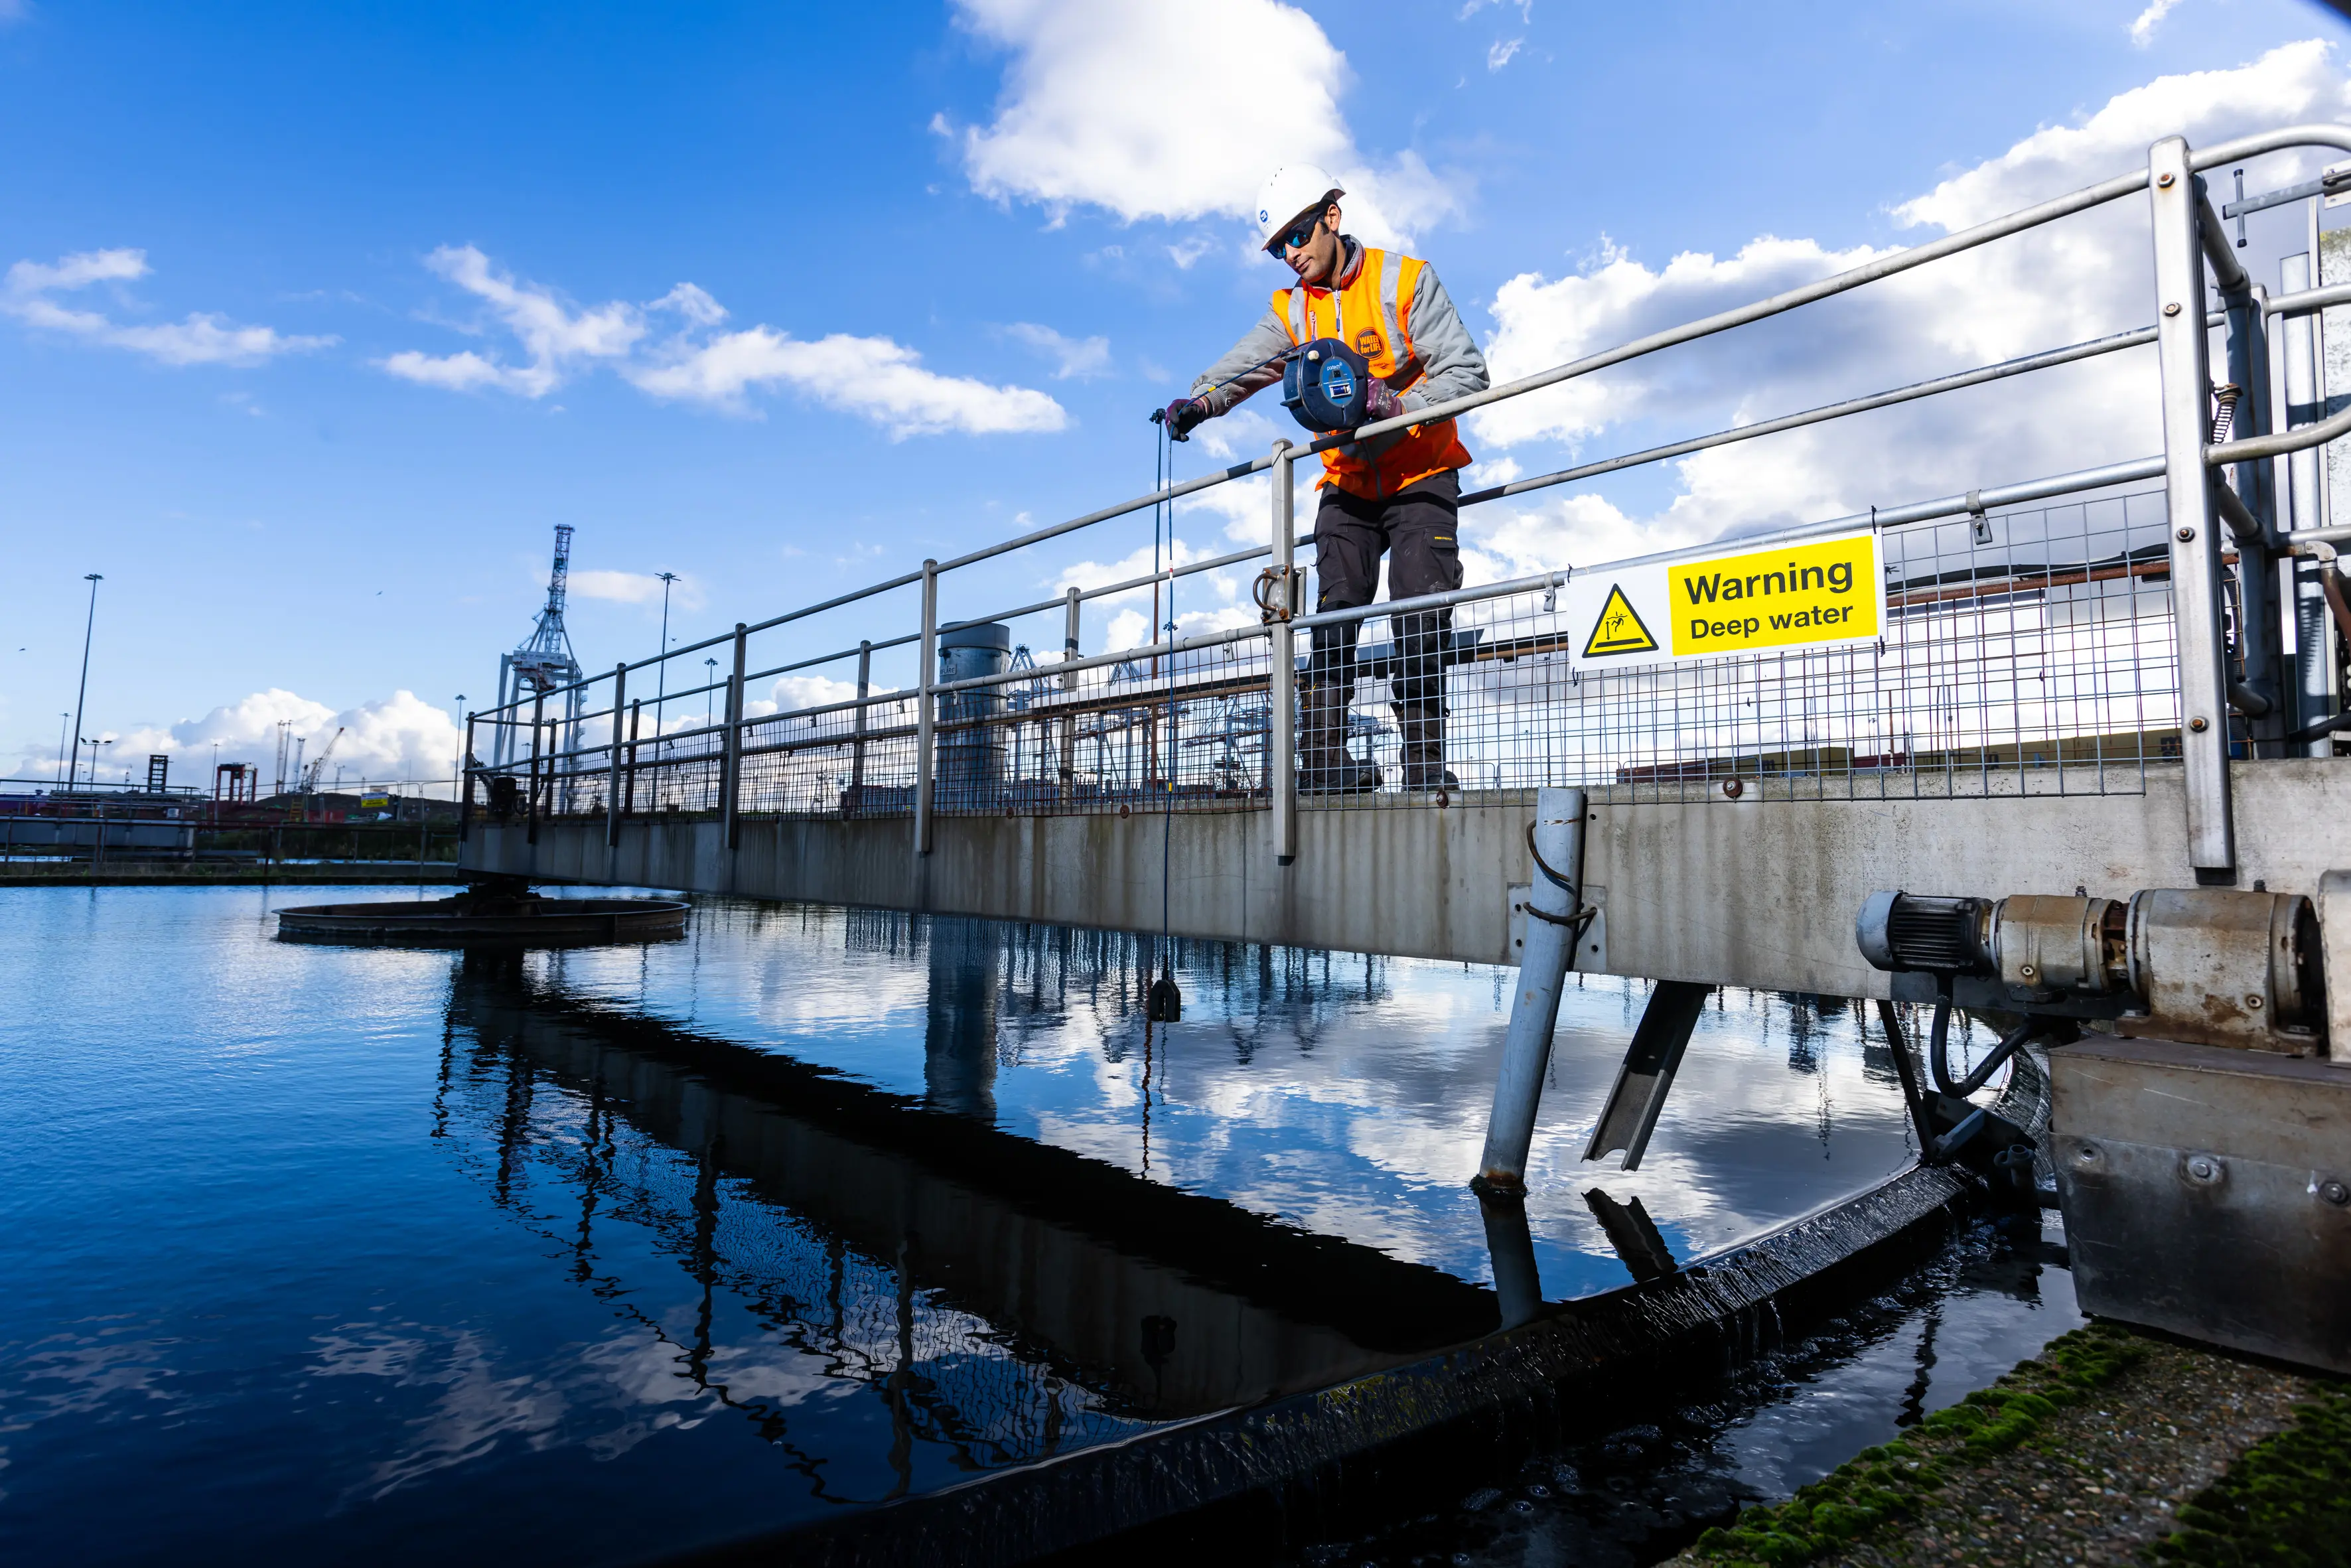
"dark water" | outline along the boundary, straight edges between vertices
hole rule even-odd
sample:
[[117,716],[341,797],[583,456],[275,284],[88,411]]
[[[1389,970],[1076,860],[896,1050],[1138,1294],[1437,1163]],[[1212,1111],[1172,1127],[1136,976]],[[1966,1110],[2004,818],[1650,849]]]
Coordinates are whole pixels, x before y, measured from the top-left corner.
[[[334,898],[317,890],[15,889],[0,894],[0,1561],[638,1559],[864,1507],[1203,1413],[1372,1371],[1489,1330],[1498,1319],[1482,1220],[1462,1183],[1479,1154],[1510,982],[1494,969],[1208,944],[1180,949],[1186,1019],[1146,1028],[1139,1006],[1150,945],[1098,934],[707,902],[680,944],[511,956],[301,946],[273,941],[270,904]],[[1312,1550],[1314,1561],[1636,1562],[1733,1497],[1779,1494],[1994,1375],[2076,1319],[2063,1271],[1985,1239],[1820,1337],[1770,1356],[1704,1408],[1505,1477],[1455,1506]],[[1736,994],[1706,1016],[1642,1171],[1578,1161],[1644,994],[1613,980],[1569,992],[1539,1140],[1530,1215],[1545,1293],[1560,1299],[1629,1279],[1586,1194],[1641,1207],[1677,1259],[1715,1249],[1876,1182],[1909,1157],[1890,1057],[1848,1010]]]

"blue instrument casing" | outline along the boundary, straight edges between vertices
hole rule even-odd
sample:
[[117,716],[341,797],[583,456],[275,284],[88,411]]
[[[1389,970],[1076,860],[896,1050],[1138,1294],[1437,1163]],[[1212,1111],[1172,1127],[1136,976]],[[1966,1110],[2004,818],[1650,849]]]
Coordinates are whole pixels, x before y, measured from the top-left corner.
[[1336,338],[1311,340],[1295,350],[1284,365],[1281,402],[1306,430],[1318,434],[1353,429],[1364,422],[1371,377],[1367,360]]

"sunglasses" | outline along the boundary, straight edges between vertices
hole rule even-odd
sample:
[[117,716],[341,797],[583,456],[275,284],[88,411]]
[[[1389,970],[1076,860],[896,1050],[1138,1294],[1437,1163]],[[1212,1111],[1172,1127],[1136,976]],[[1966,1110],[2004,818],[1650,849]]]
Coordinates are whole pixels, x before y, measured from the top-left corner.
[[1288,250],[1301,247],[1310,242],[1322,226],[1323,219],[1319,215],[1312,219],[1301,222],[1276,239],[1268,248],[1272,254],[1280,255]]

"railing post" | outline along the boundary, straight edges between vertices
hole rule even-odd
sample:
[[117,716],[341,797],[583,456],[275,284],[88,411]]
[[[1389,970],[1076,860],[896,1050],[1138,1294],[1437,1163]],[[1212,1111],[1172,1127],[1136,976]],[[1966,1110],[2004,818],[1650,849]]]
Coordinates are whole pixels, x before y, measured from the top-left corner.
[[535,844],[538,837],[541,780],[540,757],[543,724],[544,691],[535,695],[531,727],[528,758],[527,815],[527,842]]
[[866,752],[865,736],[868,730],[872,642],[862,639],[860,644],[856,691],[858,706],[854,719],[855,740],[852,747],[852,765],[849,789],[842,804],[844,817],[853,814],[862,800]]
[[460,785],[458,839],[462,844],[469,840],[473,813],[475,779],[475,715],[470,712],[466,716],[464,747],[459,759]]
[[[633,699],[630,702],[627,756],[627,769],[624,775],[624,796],[622,809],[624,815],[632,813],[634,784],[638,766],[641,727],[641,699]],[[660,789],[656,780],[656,800]]]
[[[1073,711],[1066,713],[1061,720],[1059,773],[1064,800],[1075,797],[1077,716]],[[1063,662],[1067,664],[1080,657],[1082,604],[1080,589],[1073,586],[1066,590],[1065,632]],[[1079,685],[1075,674],[1063,674],[1060,683],[1067,701],[1072,703]]]
[[[2231,476],[2234,490],[2260,527],[2260,538],[2238,538],[2239,647],[2243,685],[2267,703],[2266,713],[2246,715],[2249,757],[2283,756],[2283,738],[2292,728],[2287,685],[2280,676],[2284,661],[2277,554],[2268,546],[2277,528],[2273,459],[2234,465]],[[2267,290],[2241,275],[2221,291],[2227,323],[2226,350],[2230,380],[2241,389],[2231,434],[2239,439],[2272,431],[2271,380],[2265,314]]]
[[931,852],[934,780],[933,747],[935,723],[933,690],[935,680],[937,619],[937,562],[927,559],[922,568],[917,716],[914,850],[918,858]]
[[726,848],[731,851],[737,846],[739,836],[742,756],[742,724],[744,712],[747,625],[737,622],[735,629],[732,668],[727,685],[725,743],[722,765],[722,788]]
[[624,768],[623,757],[623,731],[626,662],[616,663],[611,719],[610,775],[607,796],[607,848],[618,847]]
[[2220,599],[2220,563],[2210,471],[2205,462],[2210,397],[2203,259],[2198,228],[2197,196],[2185,139],[2173,136],[2156,142],[2150,152],[2150,184],[2172,594],[2178,652],[2189,861],[2199,882],[2233,883],[2235,863],[2229,781],[2229,709]]
[[[2294,727],[2305,726],[2335,713],[2335,631],[2317,573],[2335,570],[2328,563],[2297,558],[2294,578],[2296,633]],[[2283,340],[2278,361],[2276,407],[2289,410],[2314,405],[2318,400],[2316,314],[2279,319]],[[2281,459],[2287,513],[2295,530],[2325,526],[2323,446],[2293,453]],[[2309,254],[2283,257],[2281,286],[2288,292],[2298,292],[2315,285],[2315,246]],[[2329,734],[2309,742],[2302,748],[2305,756],[2332,757],[2335,738]]]
[[1296,651],[1290,618],[1299,601],[1295,592],[1293,459],[1290,442],[1278,439],[1273,444],[1270,471],[1271,530],[1279,606],[1269,627],[1269,724],[1267,740],[1268,780],[1274,852],[1279,864],[1291,864],[1297,854],[1296,737]]

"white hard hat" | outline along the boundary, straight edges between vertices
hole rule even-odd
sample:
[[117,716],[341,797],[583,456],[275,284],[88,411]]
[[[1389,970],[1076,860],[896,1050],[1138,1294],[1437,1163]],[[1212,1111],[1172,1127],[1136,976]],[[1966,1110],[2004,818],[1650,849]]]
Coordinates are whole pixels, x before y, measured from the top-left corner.
[[1323,169],[1308,163],[1279,167],[1260,190],[1255,214],[1265,247],[1271,250],[1280,236],[1300,216],[1344,193],[1339,181]]

